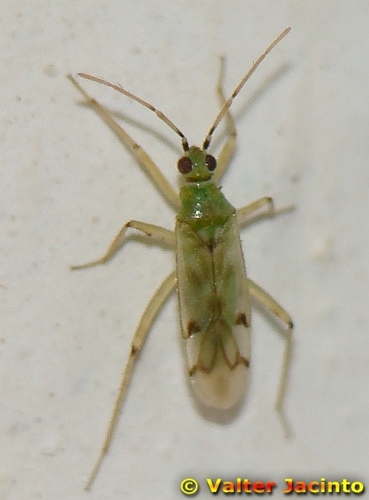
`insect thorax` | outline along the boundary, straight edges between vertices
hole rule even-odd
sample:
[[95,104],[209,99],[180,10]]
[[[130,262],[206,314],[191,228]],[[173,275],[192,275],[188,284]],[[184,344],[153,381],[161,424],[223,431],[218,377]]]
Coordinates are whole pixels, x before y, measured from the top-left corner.
[[180,192],[181,206],[176,220],[180,223],[187,223],[195,233],[201,232],[204,239],[209,241],[214,241],[218,232],[235,212],[235,209],[227,200],[216,185],[211,181],[193,183],[182,186]]

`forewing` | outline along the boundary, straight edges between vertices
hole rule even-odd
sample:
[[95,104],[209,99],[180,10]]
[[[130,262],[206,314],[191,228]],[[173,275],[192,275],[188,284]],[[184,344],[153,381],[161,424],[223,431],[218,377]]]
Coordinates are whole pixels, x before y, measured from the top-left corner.
[[176,254],[177,264],[177,284],[182,333],[183,338],[187,338],[193,334],[206,329],[210,321],[209,312],[211,305],[209,302],[213,294],[213,265],[210,251],[203,243],[197,234],[185,223],[177,222],[176,230],[177,244]]
[[184,223],[177,223],[177,273],[182,335],[187,339],[187,352],[189,371],[196,394],[207,405],[222,408],[230,407],[237,403],[246,390],[250,350],[249,328],[250,322],[250,312],[247,280],[236,218],[232,216],[221,228],[213,245],[208,245]]

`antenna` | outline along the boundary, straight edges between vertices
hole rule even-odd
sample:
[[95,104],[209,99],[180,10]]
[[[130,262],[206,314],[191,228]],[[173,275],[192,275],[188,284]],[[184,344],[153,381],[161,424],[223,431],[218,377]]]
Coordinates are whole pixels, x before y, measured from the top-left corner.
[[251,68],[244,77],[241,81],[228,99],[225,103],[223,107],[220,111],[208,133],[203,143],[203,147],[205,150],[209,147],[213,134],[215,130],[226,113],[230,107],[233,101],[248,80],[255,71],[260,64],[273,48],[290,32],[291,28],[289,26],[272,42],[261,56],[256,60]]
[[[208,149],[214,132],[222,119],[227,112],[236,96],[237,96],[245,84],[260,64],[273,48],[288,34],[291,29],[289,26],[273,41],[259,58],[255,62],[228,99],[220,111],[208,133],[203,143],[203,149]],[[181,139],[182,143],[182,147],[185,152],[189,150],[189,146],[187,138],[175,124],[162,112],[149,103],[128,91],[119,84],[114,84],[106,80],[84,73],[77,73],[77,75],[85,79],[93,81],[114,89],[149,109],[156,114],[156,116],[170,127]]]
[[180,136],[182,142],[182,146],[184,151],[189,151],[189,146],[188,141],[186,137],[174,123],[162,112],[147,102],[123,88],[120,84],[114,84],[110,82],[100,78],[84,73],[77,73],[77,75],[81,77],[89,80],[94,81],[103,85],[114,89],[144,106],[155,113],[158,118],[163,121],[176,133]]

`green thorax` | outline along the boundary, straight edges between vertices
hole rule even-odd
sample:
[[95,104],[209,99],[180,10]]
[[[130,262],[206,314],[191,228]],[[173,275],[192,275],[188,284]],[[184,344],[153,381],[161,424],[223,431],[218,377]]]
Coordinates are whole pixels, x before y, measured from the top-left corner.
[[229,203],[216,185],[211,181],[195,182],[182,186],[180,190],[180,196],[181,206],[177,218],[178,223],[185,223],[190,226],[195,233],[198,233],[201,238],[209,242],[216,240],[219,231],[223,226],[235,212],[235,208]]

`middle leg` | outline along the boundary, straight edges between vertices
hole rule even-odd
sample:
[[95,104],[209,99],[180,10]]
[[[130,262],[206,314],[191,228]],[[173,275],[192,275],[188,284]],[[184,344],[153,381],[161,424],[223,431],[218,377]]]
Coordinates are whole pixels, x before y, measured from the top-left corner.
[[71,270],[84,269],[107,263],[109,261],[115,256],[122,247],[127,238],[126,237],[126,232],[130,227],[142,232],[149,237],[153,238],[154,242],[163,242],[174,248],[175,244],[175,234],[171,231],[156,225],[144,223],[139,221],[131,220],[123,226],[111,244],[106,253],[102,258],[80,265],[71,266]]
[[273,198],[265,196],[241,208],[237,209],[237,219],[240,226],[248,225],[260,219],[265,217],[269,218],[273,218],[279,215],[293,211],[296,207],[293,205],[288,205],[280,209],[275,210]]

